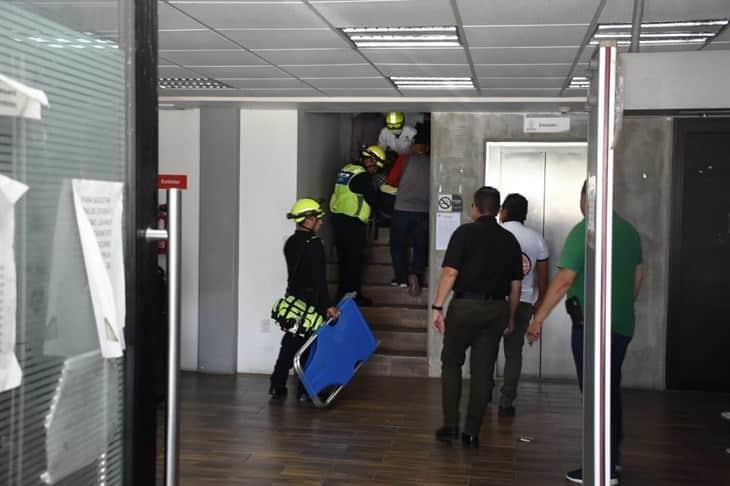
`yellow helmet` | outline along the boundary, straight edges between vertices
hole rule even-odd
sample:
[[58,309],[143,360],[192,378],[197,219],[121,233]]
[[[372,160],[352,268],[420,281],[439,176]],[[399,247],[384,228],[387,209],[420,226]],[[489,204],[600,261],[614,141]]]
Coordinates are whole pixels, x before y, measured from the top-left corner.
[[370,158],[375,160],[377,167],[383,168],[385,164],[386,158],[386,153],[380,146],[376,145],[372,145],[367,147],[363,147],[361,151],[361,158]]
[[287,215],[287,219],[293,219],[298,224],[304,222],[307,217],[315,217],[319,219],[323,218],[325,214],[321,207],[320,203],[315,200],[308,198],[304,198],[296,201]]
[[386,128],[393,130],[397,130],[401,129],[404,125],[405,119],[404,113],[400,112],[390,112],[385,114],[385,118]]

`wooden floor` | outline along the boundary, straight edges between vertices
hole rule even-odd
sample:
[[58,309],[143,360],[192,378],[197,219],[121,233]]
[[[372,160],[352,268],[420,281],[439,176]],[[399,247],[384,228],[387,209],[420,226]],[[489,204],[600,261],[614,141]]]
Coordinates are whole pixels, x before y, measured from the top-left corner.
[[[267,395],[268,377],[258,375],[216,376],[187,373],[181,377],[181,485],[258,485],[281,484],[312,485],[565,485],[564,472],[580,465],[580,397],[574,384],[522,383],[516,418],[510,421],[498,420],[495,407],[488,408],[479,451],[441,445],[433,439],[433,432],[441,423],[440,382],[434,379],[360,376],[338,397],[335,407],[324,411],[296,403],[292,395],[286,402],[270,402]],[[717,394],[627,391],[625,395],[626,434],[621,485],[730,485],[730,456],[724,450],[730,446],[730,424],[723,422],[718,414],[730,407],[730,396]],[[519,441],[524,437],[533,439],[529,442]]]

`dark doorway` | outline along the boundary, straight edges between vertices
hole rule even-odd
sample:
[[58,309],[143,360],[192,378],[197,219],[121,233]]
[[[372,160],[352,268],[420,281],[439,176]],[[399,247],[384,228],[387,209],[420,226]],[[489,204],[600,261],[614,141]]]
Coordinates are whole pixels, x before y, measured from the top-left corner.
[[668,341],[667,346],[667,386],[671,389],[686,389],[730,392],[730,355],[727,351],[730,332],[730,119],[682,119],[677,121],[675,130],[674,183],[675,205],[673,209]]

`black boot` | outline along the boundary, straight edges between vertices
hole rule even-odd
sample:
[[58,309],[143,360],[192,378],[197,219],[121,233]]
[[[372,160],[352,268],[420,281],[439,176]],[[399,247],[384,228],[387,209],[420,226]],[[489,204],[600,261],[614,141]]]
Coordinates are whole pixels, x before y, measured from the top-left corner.
[[276,387],[272,385],[271,384],[269,391],[269,393],[271,397],[271,399],[285,399],[287,395],[287,390],[286,386],[280,387]]

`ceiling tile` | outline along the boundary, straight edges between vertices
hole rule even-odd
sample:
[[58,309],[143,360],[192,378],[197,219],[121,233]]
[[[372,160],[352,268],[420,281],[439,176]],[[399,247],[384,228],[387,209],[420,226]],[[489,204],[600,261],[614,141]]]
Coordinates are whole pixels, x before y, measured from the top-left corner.
[[215,29],[236,28],[290,28],[327,27],[323,21],[304,4],[288,2],[264,3],[209,3],[205,2],[195,3],[171,2],[184,11]]
[[563,96],[572,97],[582,97],[587,96],[587,90],[585,89],[566,89],[563,93],[562,97]]
[[181,78],[195,78],[204,77],[205,75],[177,66],[160,65],[158,68],[158,77]]
[[717,42],[730,42],[730,27],[727,27],[721,34],[716,37],[715,38],[712,43]]
[[519,25],[542,24],[588,24],[595,13],[599,0],[491,0],[487,3],[483,0],[456,0],[464,25]]
[[330,29],[240,29],[238,30],[221,30],[222,33],[249,49],[277,49],[300,48],[349,48],[349,45]]
[[377,76],[378,73],[370,64],[362,63],[356,64],[324,65],[282,65],[281,67],[296,76],[304,78],[309,77],[358,77]]
[[723,42],[715,41],[705,48],[705,49],[710,50],[730,50],[730,41],[726,42]]
[[253,55],[243,50],[234,50],[184,50],[176,51],[166,50],[160,51],[160,55],[178,64],[186,66],[217,66],[248,65],[265,64],[264,62]]
[[454,48],[432,49],[423,48],[419,49],[361,49],[361,52],[372,62],[376,64],[467,64],[466,57],[463,48]]
[[296,88],[292,89],[244,89],[240,91],[243,96],[266,97],[289,97],[312,96],[321,96],[321,93],[316,90],[309,88],[303,88],[299,89]]
[[355,78],[304,78],[308,83],[317,88],[325,90],[330,89],[344,88],[353,89],[380,88],[392,88],[391,82],[381,77],[357,77]]
[[[89,3],[85,4],[61,2],[41,2],[30,4],[33,2],[20,2],[21,8],[32,8],[34,12],[54,21],[59,24],[79,32],[88,32],[105,35],[103,37],[115,40],[119,40],[119,29],[120,21],[118,3]],[[9,2],[2,2],[1,5]]]
[[238,49],[236,45],[228,41],[212,31],[205,29],[200,30],[168,31],[158,31],[159,49],[164,50],[208,49]]
[[393,88],[378,88],[356,89],[333,88],[323,89],[323,90],[328,96],[347,97],[357,97],[370,96],[374,97],[391,96],[400,96],[398,92]]
[[378,66],[386,76],[432,76],[436,77],[451,76],[460,77],[471,76],[471,70],[467,64],[448,64],[444,65],[436,64],[384,64]]
[[475,65],[475,70],[478,77],[566,77],[572,64],[568,63],[560,63],[558,64],[497,64]]
[[[727,0],[663,0],[645,2],[643,21],[648,22],[683,20],[696,20],[718,18],[728,18],[730,14],[730,6]],[[613,0],[608,2],[601,17],[601,22],[632,22],[634,0]]]
[[566,77],[527,78],[504,77],[496,78],[491,77],[489,78],[479,78],[480,87],[483,89],[504,89],[508,88],[521,89],[523,88],[532,89],[540,88],[545,89],[554,88],[561,88]]
[[214,78],[274,78],[286,76],[281,70],[273,66],[267,65],[249,65],[247,66],[224,66],[202,67],[195,67],[194,70]]
[[575,57],[579,47],[528,47],[524,48],[472,48],[471,52],[474,64],[510,64],[553,63],[571,63]]
[[295,78],[254,78],[238,79],[216,78],[220,81],[230,86],[243,89],[286,89],[301,88],[312,89],[308,86]]
[[492,26],[470,27],[465,28],[469,47],[508,47],[531,46],[576,46],[581,44],[586,34],[588,25],[548,25],[546,26]]
[[322,1],[312,0],[312,5],[331,23],[337,27],[368,26],[413,26],[454,25],[455,22],[449,0],[407,0],[385,1],[359,0],[336,1],[326,0]]
[[482,89],[482,96],[493,97],[558,97],[560,90],[558,89],[518,89],[509,88],[505,89]]
[[162,30],[165,29],[194,29],[203,27],[200,23],[191,18],[165,2],[158,1],[158,28]]
[[347,48],[348,49],[303,49],[281,50],[258,50],[254,52],[276,65],[299,65],[322,64],[350,64],[362,62],[362,56],[358,54],[355,50]]

